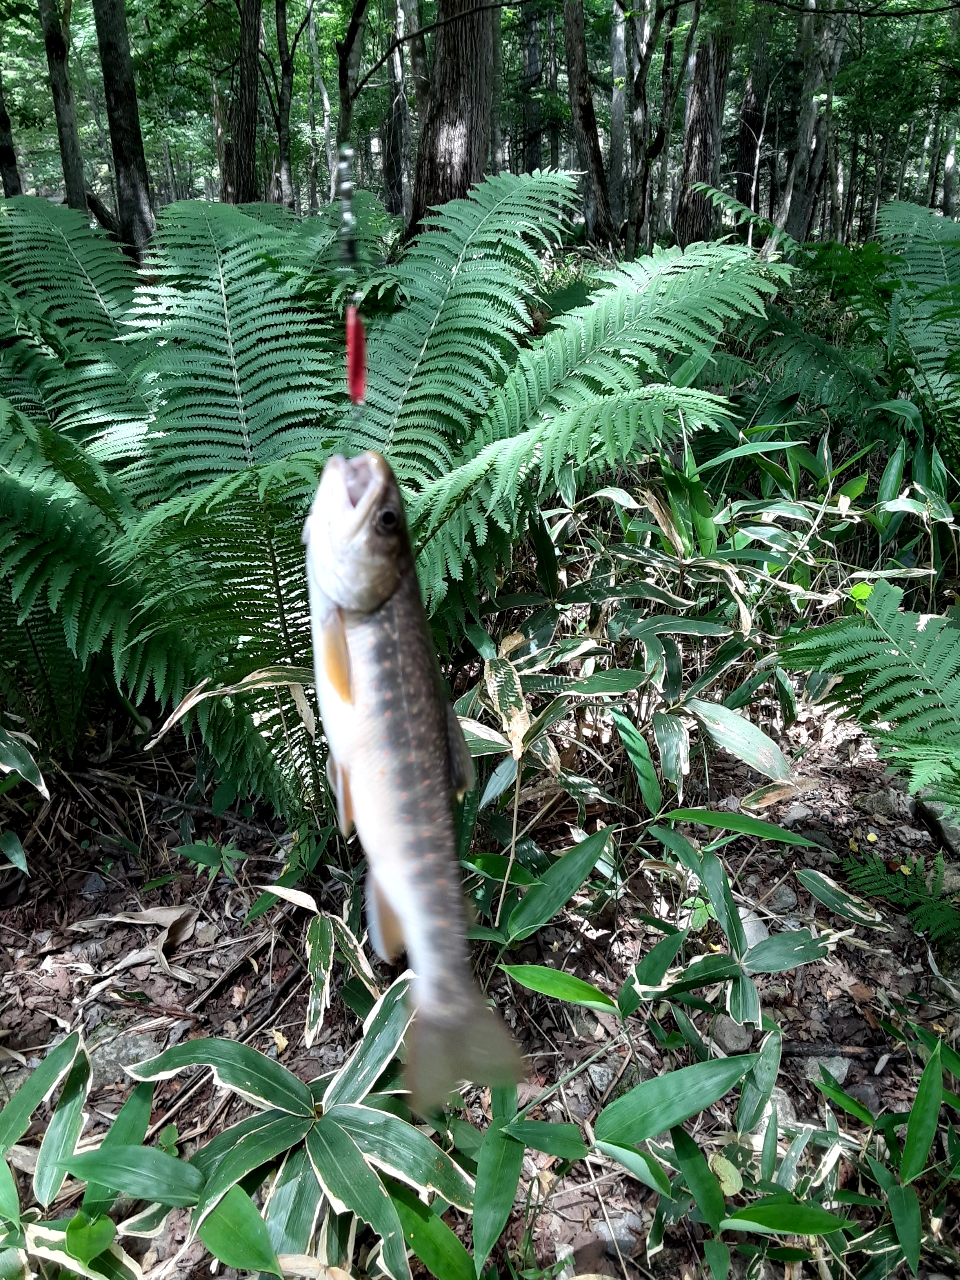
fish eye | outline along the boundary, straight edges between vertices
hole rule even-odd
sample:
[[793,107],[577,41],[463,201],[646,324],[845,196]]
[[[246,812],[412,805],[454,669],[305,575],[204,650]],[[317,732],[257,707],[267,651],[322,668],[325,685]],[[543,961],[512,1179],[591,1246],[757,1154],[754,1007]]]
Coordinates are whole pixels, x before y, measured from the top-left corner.
[[378,532],[388,534],[396,531],[399,526],[400,522],[399,512],[394,508],[390,506],[385,506],[378,514],[376,521],[376,527]]

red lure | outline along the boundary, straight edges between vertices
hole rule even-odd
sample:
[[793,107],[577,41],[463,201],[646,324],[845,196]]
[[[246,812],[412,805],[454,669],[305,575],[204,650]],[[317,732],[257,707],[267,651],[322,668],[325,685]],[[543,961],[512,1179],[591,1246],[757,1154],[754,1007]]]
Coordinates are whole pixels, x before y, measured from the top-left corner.
[[366,346],[364,324],[356,305],[349,304],[346,311],[346,343],[348,389],[352,402],[359,407],[365,403],[366,383]]

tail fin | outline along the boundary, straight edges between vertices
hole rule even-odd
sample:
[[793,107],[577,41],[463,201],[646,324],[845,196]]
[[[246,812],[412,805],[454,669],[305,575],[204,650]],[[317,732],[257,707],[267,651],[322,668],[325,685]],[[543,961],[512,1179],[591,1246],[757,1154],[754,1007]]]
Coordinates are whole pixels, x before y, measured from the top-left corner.
[[496,1086],[505,1086],[522,1080],[525,1075],[523,1060],[505,1025],[476,994],[463,1007],[452,1020],[432,1018],[429,1010],[418,1008],[408,1039],[409,1052],[406,1076],[413,1108],[421,1114],[441,1104],[456,1085],[463,1080]]

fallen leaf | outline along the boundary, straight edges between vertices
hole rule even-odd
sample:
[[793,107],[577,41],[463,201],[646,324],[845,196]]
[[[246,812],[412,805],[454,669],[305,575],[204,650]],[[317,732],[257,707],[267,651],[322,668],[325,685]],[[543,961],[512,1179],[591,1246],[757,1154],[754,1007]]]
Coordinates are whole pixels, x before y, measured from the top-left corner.
[[278,1057],[282,1055],[288,1047],[289,1041],[278,1029],[272,1028],[269,1032],[276,1045],[278,1053]]
[[237,985],[232,988],[231,999],[231,1005],[235,1008],[242,1008],[247,998],[247,989],[241,985]]

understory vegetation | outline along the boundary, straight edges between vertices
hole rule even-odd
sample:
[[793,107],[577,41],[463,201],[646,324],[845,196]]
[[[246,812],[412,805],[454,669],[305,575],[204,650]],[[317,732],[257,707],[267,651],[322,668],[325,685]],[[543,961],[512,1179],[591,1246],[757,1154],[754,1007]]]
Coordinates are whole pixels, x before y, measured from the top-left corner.
[[[301,219],[279,205],[168,204],[139,267],[79,212],[25,195],[0,203],[0,848],[20,875],[30,870],[23,842],[53,779],[83,767],[98,725],[150,755],[185,737],[196,769],[195,804],[270,824],[285,865],[248,917],[288,904],[300,913],[309,995],[303,1040],[311,1047],[338,999],[362,1022],[339,1067],[306,1082],[269,1055],[230,1038],[189,1038],[128,1069],[137,1082],[97,1148],[81,1143],[92,1069],[81,1033],[70,1027],[0,1111],[0,1151],[8,1154],[52,1104],[29,1180],[0,1161],[0,1275],[141,1276],[133,1246],[178,1209],[222,1265],[261,1275],[381,1274],[406,1280],[420,1264],[440,1280],[547,1274],[528,1246],[502,1249],[527,1150],[551,1156],[551,1177],[614,1165],[659,1197],[646,1242],[648,1264],[680,1223],[693,1232],[702,1273],[879,1277],[955,1268],[960,1065],[951,1033],[932,1031],[903,1003],[880,1028],[917,1069],[909,1107],[874,1111],[822,1071],[822,1121],[812,1125],[779,1116],[774,1092],[787,1035],[762,1006],[758,977],[791,973],[883,932],[887,914],[907,913],[946,973],[960,925],[941,855],[888,864],[852,841],[837,879],[809,866],[793,877],[814,903],[807,924],[751,940],[723,850],[741,835],[774,849],[817,849],[815,836],[766,819],[766,808],[804,794],[802,751],[788,757],[785,734],[803,709],[860,723],[904,794],[960,808],[960,647],[955,470],[960,459],[960,224],[911,203],[882,206],[874,243],[804,247],[715,191],[744,237],[661,250],[627,263],[570,248],[571,176],[540,172],[490,178],[435,212],[412,242],[370,194],[357,194],[358,266],[342,269],[338,207]],[[409,977],[370,966],[361,922],[359,850],[337,836],[314,697],[301,528],[326,458],[371,448],[384,452],[402,484],[437,649],[480,779],[458,808],[459,845],[480,975],[607,1018],[624,1068],[588,1122],[544,1118],[591,1053],[528,1095],[493,1089],[482,1130],[464,1118],[463,1096],[422,1124],[409,1110],[401,1079]],[[567,908],[587,925],[640,912],[657,938],[615,992],[521,953]],[[155,1084],[201,1067],[253,1110],[191,1151],[166,1129],[146,1144]],[[357,412],[344,385],[342,307],[357,290],[368,325],[368,402]],[[244,854],[230,845],[194,841],[185,819],[182,857],[232,882]],[[734,757],[753,780],[739,806],[719,808],[710,784],[717,757]],[[706,1151],[683,1126],[725,1098],[724,1145]],[[755,1032],[756,1051],[723,1053],[711,1037],[718,1016]],[[670,1055],[670,1070],[644,1078],[636,1044],[641,1033]],[[563,848],[538,838],[560,808],[570,809]]]

